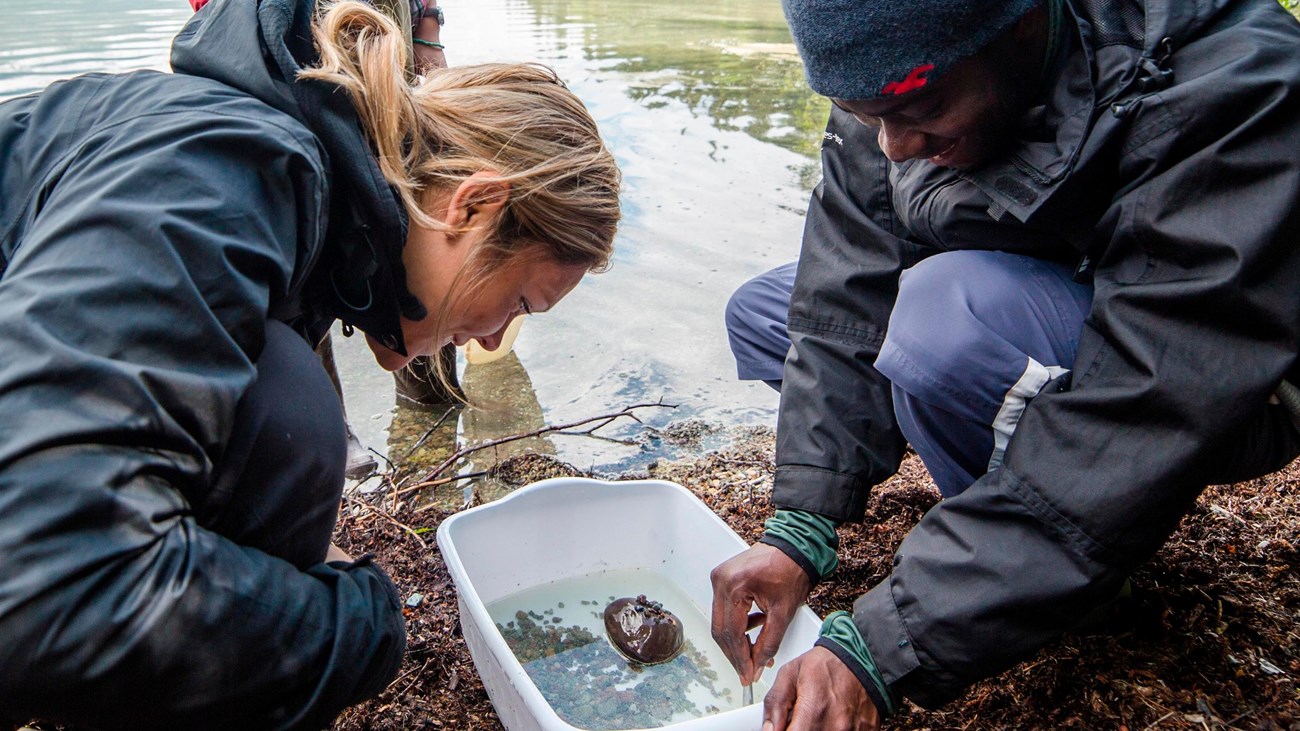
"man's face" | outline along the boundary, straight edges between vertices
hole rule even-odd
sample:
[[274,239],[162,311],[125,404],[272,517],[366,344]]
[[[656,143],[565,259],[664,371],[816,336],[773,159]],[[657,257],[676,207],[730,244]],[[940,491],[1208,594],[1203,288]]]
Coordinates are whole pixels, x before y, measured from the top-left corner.
[[999,53],[985,52],[960,61],[938,79],[917,90],[895,97],[866,100],[831,100],[840,108],[852,114],[862,123],[878,129],[879,145],[890,160],[897,163],[912,159],[928,159],[935,165],[961,170],[972,169],[988,162],[1001,153],[1015,132],[1017,120],[1027,106],[1034,74],[1026,74],[1019,64]]

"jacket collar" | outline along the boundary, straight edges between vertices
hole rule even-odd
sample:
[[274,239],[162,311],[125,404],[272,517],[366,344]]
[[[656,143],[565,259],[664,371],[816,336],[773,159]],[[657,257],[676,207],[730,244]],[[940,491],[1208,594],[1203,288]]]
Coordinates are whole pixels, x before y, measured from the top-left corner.
[[[315,6],[314,0],[214,0],[190,20],[172,46],[171,61],[174,71],[212,78],[239,89],[302,121],[319,139],[325,151],[330,172],[329,219],[320,263],[311,275],[317,284],[311,287],[325,313],[369,334],[388,348],[406,355],[399,317],[420,320],[428,314],[426,308],[408,290],[401,255],[409,225],[403,206],[380,172],[349,97],[330,84],[296,79],[299,71],[317,60],[309,29]],[[295,280],[307,276],[308,272],[295,272]]]
[[1009,154],[978,170],[961,175],[984,192],[991,201],[989,213],[996,220],[1007,214],[1024,223],[1040,212],[1076,168],[1100,116],[1117,113],[1122,107],[1118,101],[1163,89],[1173,82],[1173,73],[1167,63],[1180,38],[1188,37],[1228,0],[1067,0],[1067,24],[1070,28],[1054,71],[1055,83],[1049,83],[1044,105],[1029,112],[1039,133],[1026,133]]

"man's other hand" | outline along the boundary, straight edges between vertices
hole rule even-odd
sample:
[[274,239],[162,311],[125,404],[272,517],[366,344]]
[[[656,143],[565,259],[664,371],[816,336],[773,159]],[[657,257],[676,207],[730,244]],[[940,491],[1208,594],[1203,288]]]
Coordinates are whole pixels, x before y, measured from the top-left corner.
[[772,687],[765,697],[763,731],[874,731],[879,728],[879,714],[862,685],[853,672],[827,648],[815,647],[781,668]]
[[[749,685],[756,681],[775,656],[798,607],[805,602],[813,584],[802,568],[780,550],[770,545],[759,543],[721,564],[711,572],[713,595],[711,626],[712,636],[739,674],[742,685]],[[762,621],[763,627],[752,647],[746,633],[758,621]],[[758,620],[751,620],[749,612],[752,605],[757,605],[763,616]]]

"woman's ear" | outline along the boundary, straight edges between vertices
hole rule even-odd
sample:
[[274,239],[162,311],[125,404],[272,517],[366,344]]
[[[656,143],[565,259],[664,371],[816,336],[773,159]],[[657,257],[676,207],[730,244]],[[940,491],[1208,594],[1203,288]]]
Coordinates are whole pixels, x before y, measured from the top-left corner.
[[509,199],[510,184],[499,179],[501,174],[493,170],[483,170],[473,174],[461,182],[450,198],[444,222],[457,231],[466,231],[487,221],[492,221],[499,215]]

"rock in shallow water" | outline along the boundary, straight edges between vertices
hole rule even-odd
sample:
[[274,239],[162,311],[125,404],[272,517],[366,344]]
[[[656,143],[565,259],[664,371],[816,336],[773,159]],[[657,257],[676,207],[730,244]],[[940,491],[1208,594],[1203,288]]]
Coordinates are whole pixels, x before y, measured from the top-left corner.
[[604,610],[604,624],[611,644],[622,654],[633,662],[648,665],[663,663],[673,659],[680,653],[684,645],[684,636],[681,622],[677,616],[663,608],[662,604],[648,600],[644,594],[634,598],[626,597],[613,600]]

